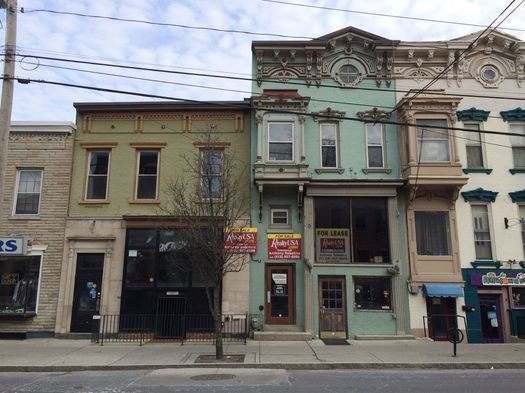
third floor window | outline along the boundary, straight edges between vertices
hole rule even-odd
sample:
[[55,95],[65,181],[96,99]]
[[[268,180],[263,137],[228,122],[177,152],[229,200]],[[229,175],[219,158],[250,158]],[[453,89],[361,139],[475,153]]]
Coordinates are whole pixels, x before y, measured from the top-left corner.
[[337,167],[337,125],[330,123],[320,124],[321,140],[321,166],[324,168],[333,168]]
[[294,123],[276,122],[272,122],[268,124],[268,157],[269,161],[294,161]]
[[108,182],[110,162],[110,151],[104,150],[106,151],[90,151],[89,156],[88,175],[87,179],[86,196],[86,200],[103,200],[107,199]]
[[514,168],[525,168],[525,123],[510,123],[510,132],[516,134],[520,134],[523,136],[511,136],[512,149],[514,162]]
[[136,189],[136,199],[156,199],[157,197],[159,151],[138,151],[138,165]]

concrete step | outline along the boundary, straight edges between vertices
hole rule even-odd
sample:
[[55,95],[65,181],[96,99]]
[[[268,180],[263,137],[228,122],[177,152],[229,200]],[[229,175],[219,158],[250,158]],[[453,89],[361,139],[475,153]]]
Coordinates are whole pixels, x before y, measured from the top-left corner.
[[309,341],[313,339],[311,333],[305,332],[292,332],[280,331],[282,332],[276,331],[255,331],[253,339],[260,341]]
[[263,325],[263,331],[272,332],[304,332],[304,328],[302,326],[294,325],[269,325],[265,324],[267,325]]
[[355,335],[355,340],[371,341],[388,340],[412,340],[416,339],[416,337],[412,335]]

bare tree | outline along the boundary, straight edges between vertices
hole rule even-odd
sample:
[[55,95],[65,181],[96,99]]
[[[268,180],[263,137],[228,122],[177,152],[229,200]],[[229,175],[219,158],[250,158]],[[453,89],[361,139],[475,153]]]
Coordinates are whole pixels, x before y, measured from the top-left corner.
[[224,277],[229,273],[242,271],[248,260],[247,255],[240,252],[239,248],[242,243],[243,230],[249,222],[249,164],[240,160],[228,145],[215,139],[211,135],[207,135],[201,140],[193,144],[199,148],[193,153],[187,154],[182,157],[184,167],[168,187],[169,204],[163,208],[164,212],[179,219],[182,224],[183,250],[188,264],[182,264],[181,268],[191,269],[194,274],[198,274],[206,284],[206,291],[210,310],[214,323],[214,335],[217,360],[224,360],[223,340],[222,294]]

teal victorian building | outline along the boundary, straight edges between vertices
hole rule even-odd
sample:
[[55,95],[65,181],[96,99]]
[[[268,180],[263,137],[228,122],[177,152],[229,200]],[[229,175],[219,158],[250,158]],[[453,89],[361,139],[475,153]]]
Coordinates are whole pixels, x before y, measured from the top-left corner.
[[254,81],[251,95],[255,118],[252,124],[252,221],[258,230],[258,252],[252,255],[250,271],[250,311],[258,339],[282,337],[287,339],[330,338],[363,338],[374,336],[403,336],[408,334],[407,269],[403,185],[400,175],[399,152],[395,112],[396,99],[391,78],[393,41],[351,27],[308,41],[256,41],[252,43]]

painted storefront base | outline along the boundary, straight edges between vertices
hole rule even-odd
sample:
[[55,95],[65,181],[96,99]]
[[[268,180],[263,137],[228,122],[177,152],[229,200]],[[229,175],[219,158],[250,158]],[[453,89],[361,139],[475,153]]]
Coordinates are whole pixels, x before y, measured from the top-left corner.
[[481,269],[470,268],[461,270],[465,281],[465,299],[468,328],[468,342],[473,343],[501,343],[525,340],[525,269]]

